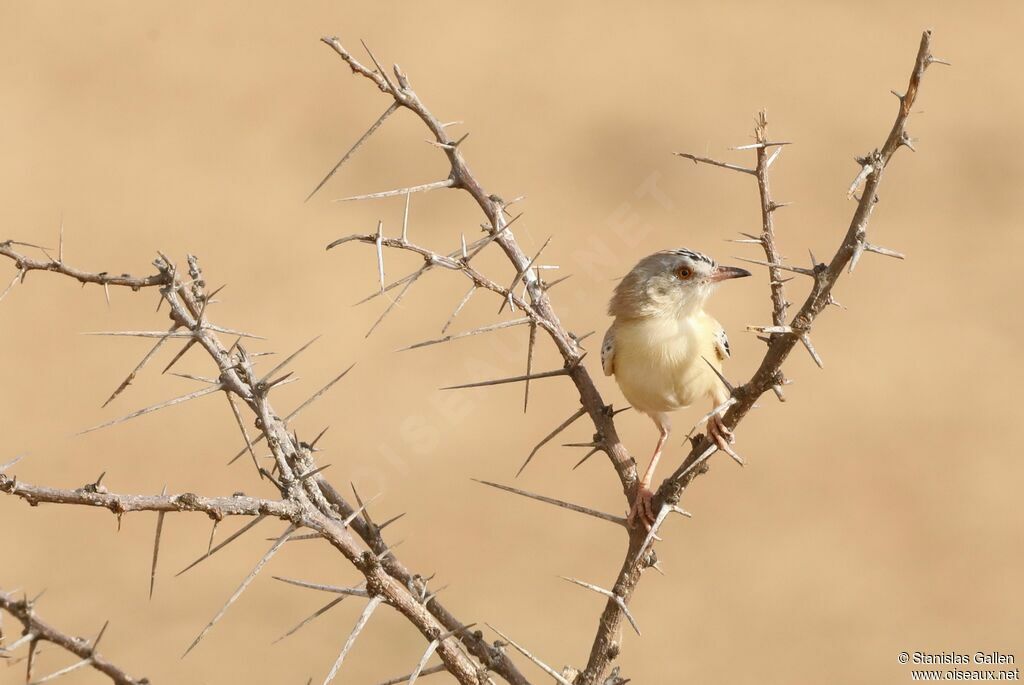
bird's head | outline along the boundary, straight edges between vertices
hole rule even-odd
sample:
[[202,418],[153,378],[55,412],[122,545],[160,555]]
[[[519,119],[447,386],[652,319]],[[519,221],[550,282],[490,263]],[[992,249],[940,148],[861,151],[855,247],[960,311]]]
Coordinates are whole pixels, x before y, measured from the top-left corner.
[[640,260],[618,285],[609,305],[609,315],[626,318],[639,318],[648,316],[667,315],[678,317],[689,315],[702,307],[716,286],[722,281],[752,275],[743,268],[717,265],[713,259],[701,253],[686,249],[659,251]]

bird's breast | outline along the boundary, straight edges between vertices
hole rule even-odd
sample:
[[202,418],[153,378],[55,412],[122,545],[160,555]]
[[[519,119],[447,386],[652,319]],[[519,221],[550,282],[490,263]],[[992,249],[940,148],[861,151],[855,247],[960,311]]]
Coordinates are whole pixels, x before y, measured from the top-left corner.
[[719,363],[713,348],[713,320],[706,316],[680,319],[652,318],[615,322],[615,377],[625,397],[635,409],[647,413],[668,412],[687,406],[700,399],[711,395],[717,379],[704,359]]

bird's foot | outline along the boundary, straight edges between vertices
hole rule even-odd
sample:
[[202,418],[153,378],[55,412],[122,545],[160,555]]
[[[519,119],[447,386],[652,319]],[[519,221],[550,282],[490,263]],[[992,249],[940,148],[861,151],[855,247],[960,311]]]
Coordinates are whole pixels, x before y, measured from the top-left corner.
[[650,530],[655,520],[652,502],[654,494],[647,485],[641,484],[637,489],[627,521],[630,527],[635,527],[638,523],[643,525],[645,529]]
[[718,414],[714,414],[708,421],[708,431],[709,435],[719,448],[726,453],[741,465],[745,464],[743,458],[730,446],[735,442],[735,438],[731,430],[725,424],[722,416]]

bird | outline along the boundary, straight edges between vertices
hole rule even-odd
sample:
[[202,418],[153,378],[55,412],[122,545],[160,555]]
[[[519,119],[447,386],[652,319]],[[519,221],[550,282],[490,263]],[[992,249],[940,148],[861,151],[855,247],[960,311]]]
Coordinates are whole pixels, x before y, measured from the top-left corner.
[[[719,265],[707,255],[686,248],[660,251],[642,258],[617,285],[608,305],[608,315],[615,317],[602,342],[601,363],[605,375],[614,377],[623,394],[632,407],[650,417],[660,433],[651,461],[637,488],[628,519],[631,528],[639,522],[649,529],[654,520],[651,485],[655,469],[671,430],[670,413],[705,398],[710,399],[714,408],[718,408],[731,397],[721,374],[722,363],[731,355],[728,338],[721,324],[705,311],[705,305],[717,285],[724,281],[749,276],[750,272],[742,268]],[[738,458],[729,446],[734,441],[731,432],[723,423],[721,412],[713,410],[708,419],[708,433],[720,448]]]

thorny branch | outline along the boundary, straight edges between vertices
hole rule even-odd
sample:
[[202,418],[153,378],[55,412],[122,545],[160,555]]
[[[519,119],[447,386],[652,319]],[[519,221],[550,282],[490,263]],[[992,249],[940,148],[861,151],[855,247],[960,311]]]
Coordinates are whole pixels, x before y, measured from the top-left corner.
[[[102,287],[109,301],[109,287],[156,288],[169,307],[172,325],[168,331],[129,331],[116,334],[158,339],[107,402],[117,397],[167,342],[185,341],[165,372],[192,346],[201,347],[218,367],[215,379],[186,376],[203,384],[199,390],[108,422],[97,429],[220,391],[226,395],[249,452],[260,475],[276,487],[281,498],[112,494],[99,481],[71,491],[31,485],[5,474],[17,460],[0,466],[0,491],[33,503],[58,503],[107,508],[119,516],[133,511],[155,511],[160,516],[152,561],[155,572],[164,513],[200,510],[217,522],[229,515],[252,517],[252,522],[216,547],[211,546],[200,562],[269,516],[289,524],[193,642],[190,651],[220,619],[276,552],[292,538],[322,537],[364,576],[359,587],[345,588],[298,580],[295,584],[367,597],[367,604],[324,683],[332,681],[366,623],[382,603],[399,611],[427,639],[427,649],[409,680],[436,670],[425,666],[432,652],[440,656],[443,668],[464,684],[492,683],[491,673],[515,685],[529,684],[498,643],[492,645],[441,606],[426,579],[402,566],[382,537],[383,524],[375,524],[357,492],[353,506],[324,477],[313,457],[314,445],[299,441],[288,422],[345,376],[343,372],[282,420],[269,402],[270,391],[291,380],[290,373],[275,377],[299,352],[262,377],[255,374],[254,358],[239,341],[248,334],[210,323],[206,311],[213,301],[195,257],[189,256],[186,279],[163,254],[154,262],[158,273],[143,277],[86,272],[64,264],[63,230],[55,259],[43,248],[14,241],[0,242],[0,255],[13,261],[18,273],[0,295],[1,300],[31,271],[49,271]],[[628,501],[638,485],[635,465],[616,433],[613,410],[603,400],[585,366],[581,339],[562,325],[546,293],[554,285],[541,278],[540,252],[531,257],[520,248],[510,228],[518,217],[507,219],[509,203],[485,191],[470,170],[459,148],[467,136],[453,140],[412,89],[408,77],[395,65],[392,79],[371,54],[376,70],[363,66],[334,38],[324,38],[355,73],[371,81],[392,99],[386,111],[333,168],[328,178],[399,108],[410,110],[421,120],[451,165],[448,179],[346,199],[366,199],[405,196],[407,206],[400,238],[386,237],[380,223],[375,233],[349,236],[328,246],[356,241],[375,245],[381,294],[401,286],[400,294],[384,312],[381,321],[422,274],[435,267],[460,272],[471,286],[443,328],[443,334],[477,289],[497,294],[503,309],[521,310],[524,318],[414,345],[423,346],[520,324],[531,326],[526,375],[454,387],[472,387],[569,375],[580,395],[580,409],[544,438],[543,445],[585,413],[595,425],[594,441],[578,445],[607,453]],[[811,325],[832,300],[832,288],[847,265],[852,270],[864,250],[900,258],[899,253],[867,243],[866,234],[883,171],[898,147],[911,144],[905,126],[927,66],[938,61],[930,53],[930,32],[925,32],[897,118],[883,146],[862,159],[850,195],[864,185],[844,240],[828,264],[813,262],[809,269],[784,264],[776,246],[773,213],[781,206],[772,201],[767,173],[783,145],[768,140],[763,114],[755,130],[755,166],[751,168],[681,153],[693,161],[755,176],[758,185],[763,231],[742,241],[761,244],[771,279],[772,325],[749,328],[764,334],[769,350],[749,382],[731,389],[733,395],[723,408],[725,425],[734,429],[765,391],[772,389],[781,397],[782,365],[798,341],[821,365],[810,339]],[[654,504],[659,512],[652,530],[629,529],[629,544],[621,570],[610,589],[571,578],[567,580],[608,598],[584,669],[554,670],[519,644],[492,630],[556,681],[578,685],[606,685],[626,682],[611,665],[620,652],[619,633],[624,618],[639,632],[628,605],[644,569],[658,566],[652,547],[660,527],[670,513],[686,514],[676,505],[693,478],[707,470],[707,461],[718,448],[705,436],[696,436],[690,453],[676,471],[660,485]],[[451,187],[468,193],[485,213],[484,237],[444,254],[411,241],[407,235],[410,194]],[[84,664],[103,670],[95,648],[44,630],[27,604],[18,605],[2,594],[1,608],[28,616],[30,676],[34,644],[40,639],[53,641],[81,656]],[[503,286],[471,265],[474,257],[494,242],[516,270],[509,286]],[[385,281],[384,247],[420,254],[425,265],[390,284]],[[536,330],[543,329],[563,358],[562,369],[534,373],[532,364]],[[782,272],[808,276],[813,280],[810,294],[790,320]],[[619,517],[506,486],[488,483],[512,493],[619,523]],[[271,469],[262,467],[253,446],[264,441],[270,449]],[[257,433],[250,439],[237,404],[253,413]],[[17,251],[19,245],[40,250],[46,259],[35,258]],[[335,605],[338,598],[295,627],[290,634]],[[239,340],[227,348],[216,334],[238,336]]]
[[[65,265],[62,246],[58,258],[36,259],[15,250],[16,241],[0,242],[0,254],[14,261],[20,275],[29,270],[54,271],[86,283],[131,287],[160,286],[161,302],[168,303],[173,326],[167,332],[130,331],[128,335],[184,342],[184,349],[198,345],[216,365],[216,378],[194,378],[205,385],[200,390],[102,424],[107,427],[159,409],[220,391],[227,393],[246,443],[246,449],[257,459],[235,402],[244,405],[254,416],[258,437],[268,445],[273,466],[269,471],[256,462],[257,471],[278,489],[281,500],[246,497],[203,497],[190,493],[175,495],[113,494],[99,480],[75,490],[29,485],[6,473],[18,460],[0,466],[0,491],[33,504],[48,503],[103,507],[120,516],[135,511],[173,512],[196,511],[205,513],[216,523],[228,516],[273,517],[289,522],[289,529],[264,556],[190,646],[189,651],[210,631],[292,533],[303,527],[329,543],[361,573],[374,606],[385,603],[400,612],[432,644],[448,672],[465,685],[491,682],[489,671],[516,685],[524,685],[528,682],[501,651],[485,642],[479,632],[463,632],[465,623],[455,618],[427,589],[427,580],[405,568],[388,548],[378,527],[370,518],[361,501],[354,507],[326,480],[313,458],[314,445],[300,441],[287,422],[345,375],[344,371],[282,420],[269,401],[270,394],[288,375],[271,378],[297,356],[296,352],[262,377],[255,372],[253,357],[240,342],[244,333],[210,323],[207,314],[215,292],[208,293],[198,261],[189,255],[186,279],[163,254],[154,262],[158,274],[142,278],[94,274]],[[216,334],[224,330],[240,338],[228,348]],[[153,356],[152,350],[128,375],[133,379]],[[158,525],[154,553],[155,565],[162,525]]]
[[[34,601],[27,599],[15,599],[13,595],[0,590],[0,610],[7,612],[22,625],[22,633],[19,638],[5,645],[3,631],[0,629],[0,657],[9,657],[23,645],[28,645],[26,682],[35,683],[48,682],[74,670],[89,667],[105,675],[116,685],[149,685],[146,678],[136,679],[98,653],[98,646],[108,624],[103,625],[96,638],[92,641],[65,634],[39,617],[35,612]],[[33,681],[33,669],[35,656],[39,642],[49,642],[78,657],[80,661],[66,668]]]
[[[584,354],[577,338],[561,324],[546,293],[551,285],[544,282],[532,259],[519,247],[505,217],[507,205],[499,196],[487,193],[468,167],[459,145],[466,136],[454,141],[412,88],[407,75],[395,64],[393,80],[370,52],[376,70],[364,66],[348,52],[337,38],[323,38],[356,74],[368,79],[393,99],[389,112],[396,106],[411,111],[420,119],[449,160],[450,174],[444,181],[345,199],[367,199],[406,195],[407,209],[409,194],[439,187],[467,191],[485,214],[484,239],[445,255],[408,240],[407,215],[401,238],[384,237],[380,223],[375,234],[348,236],[330,244],[329,248],[352,240],[376,245],[379,273],[383,275],[383,246],[419,254],[426,262],[419,270],[388,285],[381,278],[381,292],[403,285],[402,295],[426,269],[438,266],[462,273],[472,285],[445,325],[443,332],[477,289],[495,292],[510,308],[522,310],[532,329],[526,376],[455,386],[468,387],[529,380],[558,373],[532,374],[533,331],[540,327],[551,338],[566,364],[562,373],[570,376],[580,393],[581,411],[589,415],[596,429],[595,442],[584,445],[608,454],[628,501],[632,498],[637,482],[635,465],[616,435],[613,410],[602,399],[582,362]],[[882,173],[896,149],[911,142],[904,129],[926,68],[937,60],[930,52],[931,33],[926,30],[922,37],[906,95],[899,96],[901,109],[883,146],[859,161],[861,168],[850,194],[863,182],[863,190],[844,240],[828,264],[813,261],[809,269],[784,265],[775,238],[774,212],[782,206],[772,199],[768,171],[787,143],[768,140],[766,118],[762,112],[755,127],[755,144],[738,147],[756,151],[753,168],[684,153],[676,153],[693,161],[753,176],[757,183],[763,231],[737,242],[760,244],[768,261],[749,260],[769,267],[772,325],[749,328],[764,334],[768,349],[756,373],[745,385],[730,389],[733,395],[723,407],[725,425],[734,429],[762,394],[771,389],[783,400],[783,364],[797,342],[805,346],[819,367],[822,362],[810,340],[812,323],[833,300],[832,289],[846,265],[853,267],[864,250],[902,258],[899,253],[867,243],[866,234]],[[624,617],[633,622],[627,605],[644,569],[658,566],[651,546],[666,515],[676,510],[682,492],[696,476],[707,470],[707,461],[718,448],[707,436],[695,435],[692,450],[676,471],[660,485],[654,504],[660,514],[651,531],[631,530],[626,557],[612,590],[598,590],[608,596],[585,669],[575,676],[574,685],[593,685],[619,679],[617,669],[604,678],[621,647],[617,637]],[[505,289],[470,265],[472,258],[492,241],[498,244],[516,270],[516,279]],[[789,320],[783,272],[808,276],[813,280],[811,291],[797,313]],[[497,324],[411,346],[416,347],[440,343],[505,327]],[[581,507],[499,485],[509,491],[579,511]],[[516,644],[517,649],[551,676],[554,671]],[[579,416],[574,414],[541,442],[547,442]],[[521,279],[526,286],[521,298],[513,290]]]
[[[771,204],[765,173],[757,172],[762,209],[768,208],[761,240],[771,268],[773,319],[782,330],[768,339],[768,349],[758,369],[749,381],[733,390],[734,403],[723,416],[726,426],[733,430],[765,392],[783,383],[782,366],[797,342],[802,343],[820,365],[809,336],[813,321],[833,301],[832,290],[842,272],[864,248],[869,220],[877,200],[877,192],[883,172],[896,150],[910,140],[905,127],[925,71],[930,64],[939,61],[931,55],[931,31],[924,31],[922,36],[906,94],[900,98],[900,106],[896,118],[883,146],[861,161],[862,166],[872,166],[865,178],[863,190],[844,238],[828,265],[814,262],[806,275],[813,279],[811,291],[800,308],[787,325],[783,325],[787,305],[778,272],[773,268],[781,262],[770,220],[775,206]],[[592,685],[605,672],[617,651],[615,637],[625,614],[615,601],[609,600],[602,615],[587,667],[576,685]],[[655,498],[655,510],[678,502],[684,490],[697,475],[706,472],[708,459],[716,450],[716,444],[706,436],[701,436],[676,471],[661,484]],[[633,537],[613,591],[627,601],[635,589],[644,568],[651,565],[644,541],[637,545]],[[767,159],[762,160],[766,147],[757,147],[759,170],[767,170]]]
[[[602,449],[609,457],[617,473],[624,493],[631,496],[638,482],[635,464],[619,438],[608,406],[603,401],[587,369],[580,363],[585,353],[576,337],[563,326],[553,308],[547,293],[548,286],[540,277],[532,259],[522,250],[509,227],[513,222],[506,219],[508,204],[501,197],[487,192],[469,168],[461,149],[465,137],[455,140],[448,135],[445,125],[427,108],[413,89],[407,76],[396,64],[393,69],[395,81],[377,63],[377,71],[364,66],[343,46],[337,37],[323,39],[348,65],[354,73],[369,79],[383,92],[391,96],[395,104],[414,113],[428,129],[436,144],[447,157],[450,167],[449,177],[443,186],[461,190],[469,194],[487,217],[483,229],[487,235],[472,252],[464,250],[444,259],[436,252],[410,243],[405,235],[399,239],[381,239],[374,235],[374,242],[420,254],[428,267],[438,265],[465,273],[474,285],[496,292],[531,318],[532,324],[544,329],[562,356],[569,375],[580,393],[580,401],[594,424]],[[500,247],[516,270],[516,279],[508,289],[485,278],[470,266],[471,258],[492,241]],[[511,292],[520,280],[524,283],[528,304]],[[395,194],[407,194],[416,189],[406,188]],[[369,235],[350,238],[368,242]],[[381,197],[385,195],[376,193],[368,197]],[[441,187],[440,182],[429,186]]]

